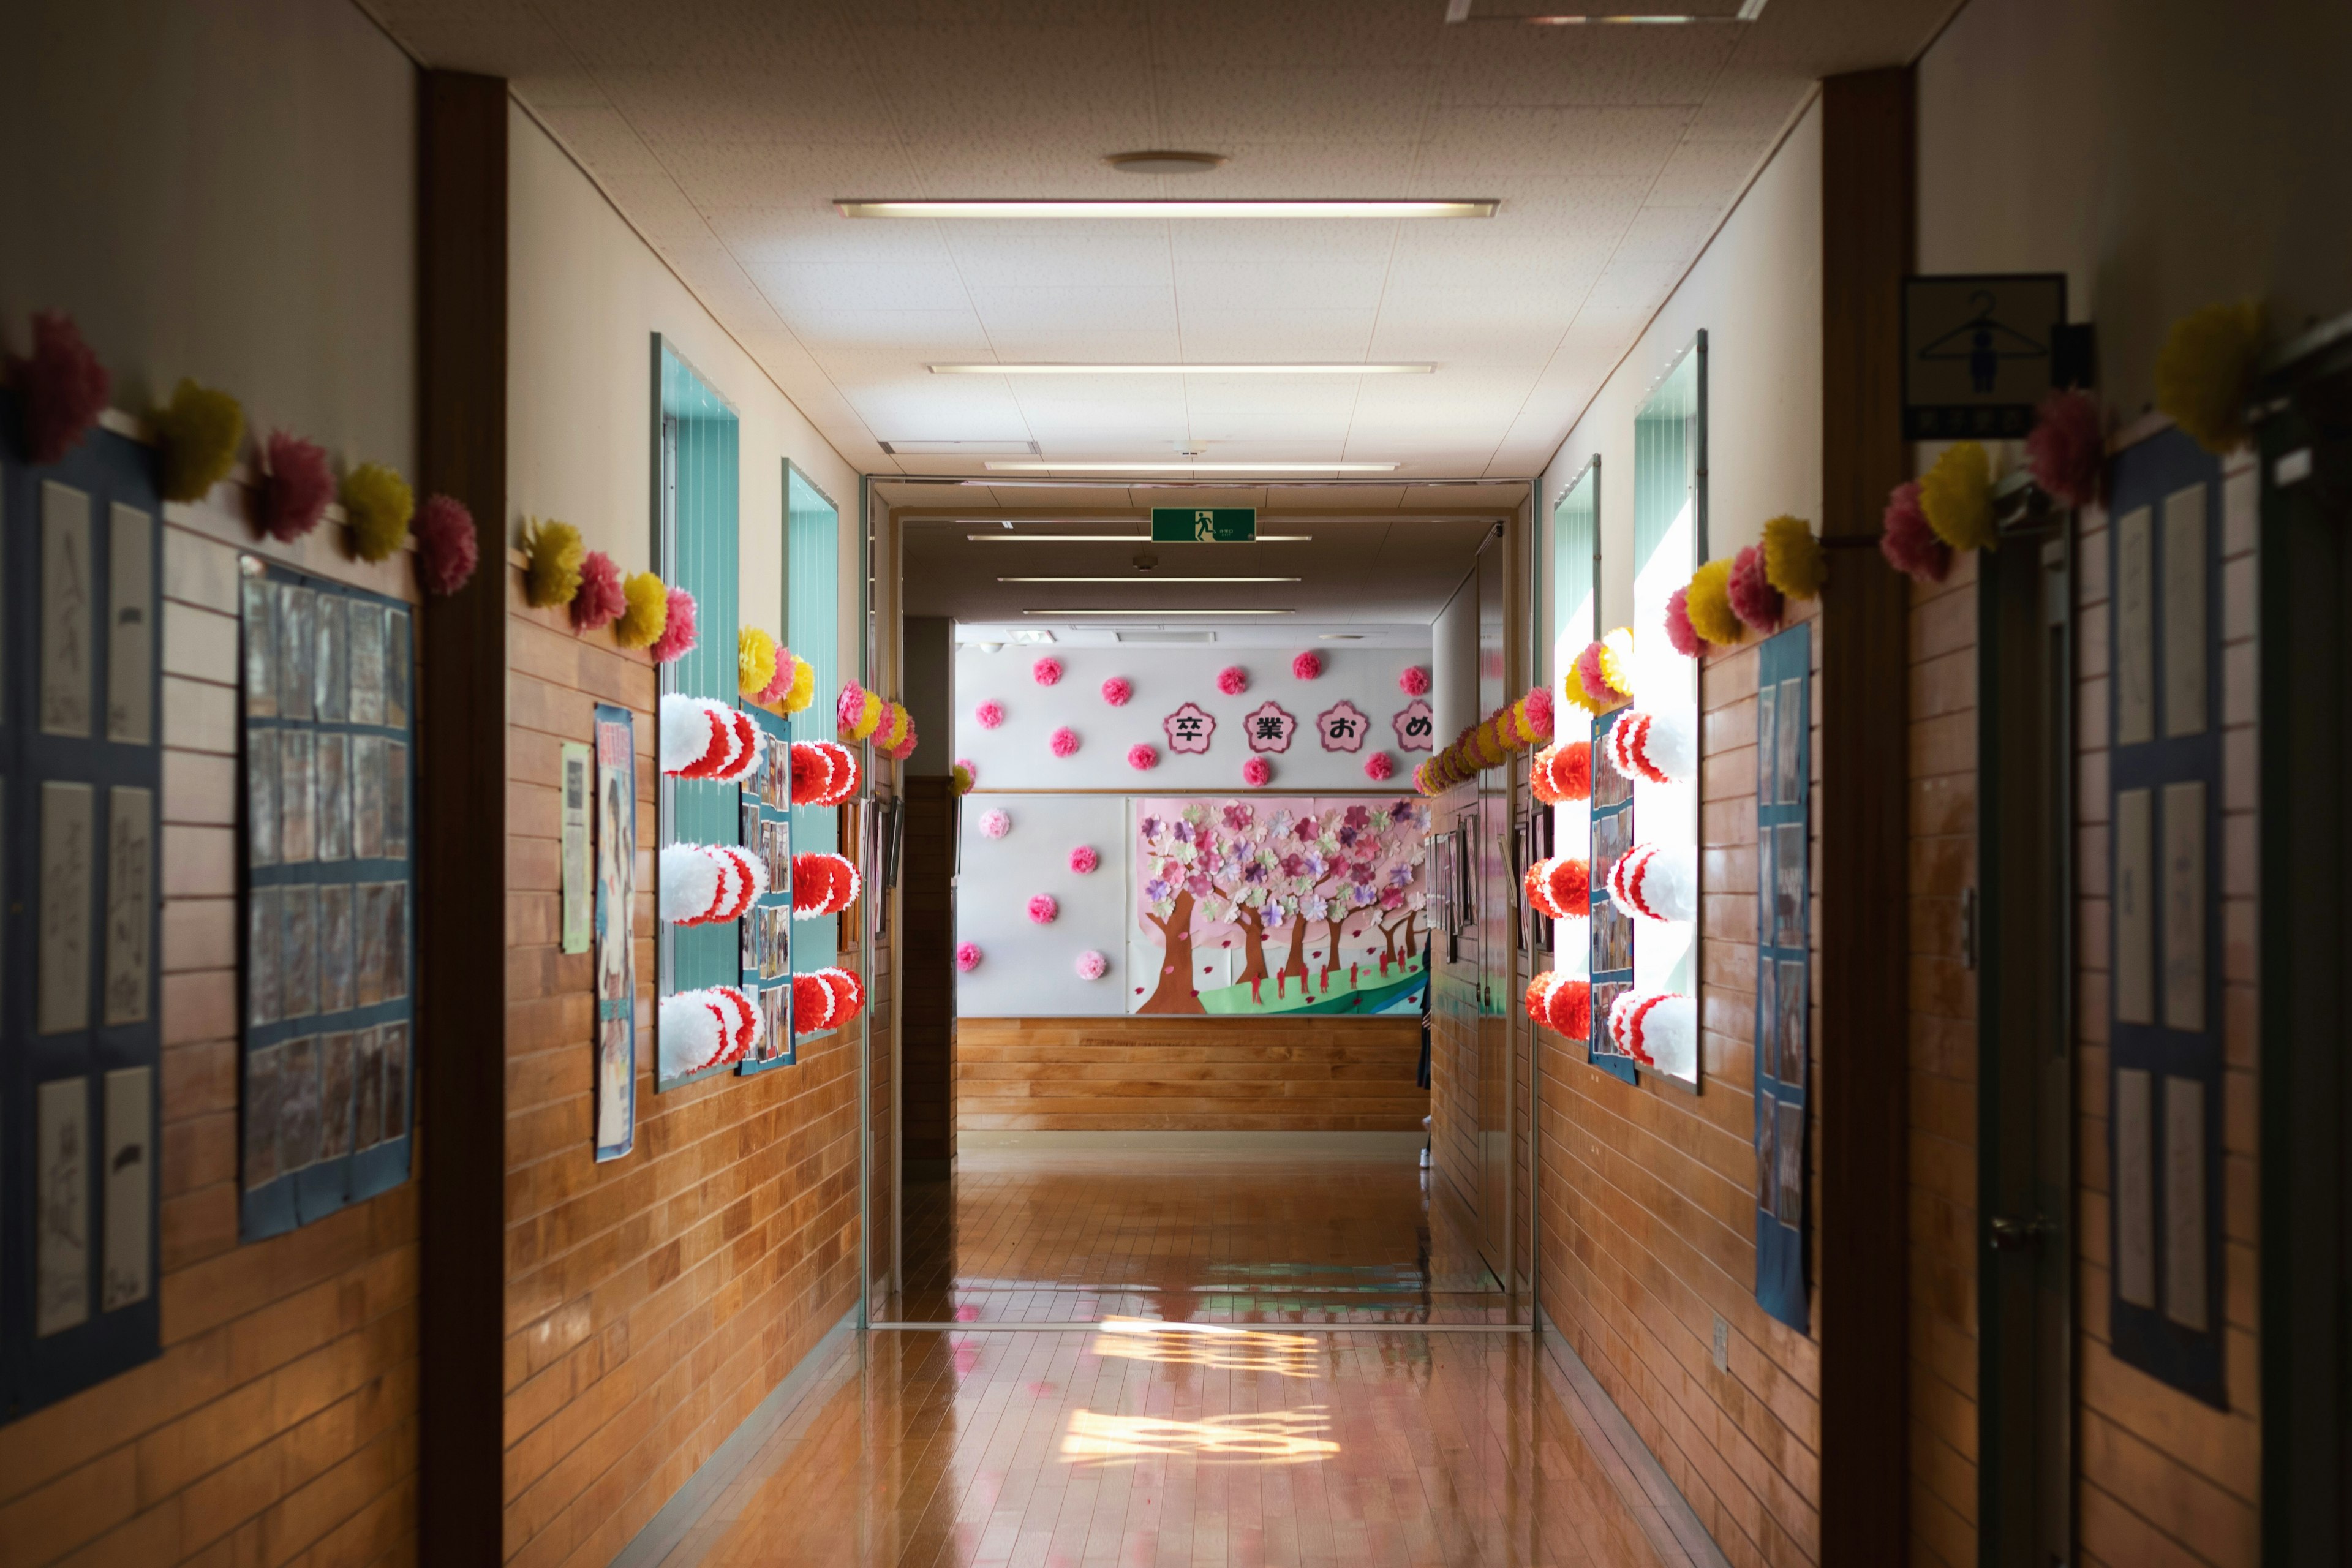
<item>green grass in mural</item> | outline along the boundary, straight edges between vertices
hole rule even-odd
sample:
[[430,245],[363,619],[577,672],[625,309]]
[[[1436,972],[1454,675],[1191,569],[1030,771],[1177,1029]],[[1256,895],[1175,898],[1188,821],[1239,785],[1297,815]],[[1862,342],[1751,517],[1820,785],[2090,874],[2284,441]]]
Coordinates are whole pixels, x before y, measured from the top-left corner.
[[1242,1016],[1375,1014],[1416,996],[1424,978],[1416,963],[1401,975],[1394,970],[1383,980],[1376,967],[1361,970],[1352,981],[1345,970],[1307,976],[1310,984],[1304,990],[1294,982],[1279,987],[1284,994],[1277,996],[1275,978],[1259,983],[1255,999],[1252,985],[1245,984],[1202,991],[1198,997],[1204,1011],[1212,1015]]

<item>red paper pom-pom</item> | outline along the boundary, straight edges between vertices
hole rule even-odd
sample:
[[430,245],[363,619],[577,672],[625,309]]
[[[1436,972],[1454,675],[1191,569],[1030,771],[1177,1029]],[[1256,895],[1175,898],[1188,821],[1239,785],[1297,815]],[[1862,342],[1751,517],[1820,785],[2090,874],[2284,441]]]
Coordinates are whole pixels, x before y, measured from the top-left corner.
[[849,748],[837,742],[821,741],[814,743],[822,749],[832,763],[829,786],[825,794],[814,803],[820,805],[832,806],[842,805],[856,794],[860,785],[861,773],[856,754]]
[[111,386],[109,374],[68,316],[56,310],[37,311],[32,319],[33,350],[31,357],[14,364],[24,397],[25,444],[30,462],[42,466],[56,463],[79,443],[106,408]]
[[1546,875],[1549,863],[1539,861],[1528,868],[1522,879],[1523,894],[1531,909],[1546,919],[1559,919],[1561,912],[1550,901],[1546,881]]
[[2075,389],[2048,393],[2040,405],[2036,425],[2026,438],[2027,461],[2037,483],[2056,499],[2076,507],[2095,504],[2101,495],[2105,457],[2101,416],[2096,399],[2087,392]]
[[417,572],[428,592],[444,596],[456,593],[470,580],[478,561],[478,545],[474,520],[466,506],[447,495],[436,494],[428,498],[415,518],[411,531],[416,542]]
[[1388,781],[1394,773],[1394,763],[1386,752],[1374,752],[1364,761],[1363,771],[1368,779],[1377,783]]
[[315,530],[334,493],[335,482],[327,454],[320,446],[281,430],[273,432],[266,444],[268,478],[264,500],[264,530],[273,538],[287,543]]
[[1894,488],[1883,516],[1882,553],[1891,566],[1921,583],[1941,583],[1948,577],[1953,559],[1951,547],[1936,534],[1921,506],[1919,483],[1915,479]]
[[1751,545],[1738,552],[1728,577],[1727,595],[1732,608],[1745,625],[1759,632],[1768,634],[1779,628],[1784,611],[1784,595],[1767,580],[1763,550]]
[[829,858],[818,853],[803,853],[793,857],[793,909],[797,915],[813,916],[824,912],[833,898],[834,868]]
[[1238,666],[1228,666],[1222,669],[1216,677],[1216,685],[1219,691],[1227,696],[1238,695],[1247,689],[1248,679],[1246,670]]
[[662,633],[652,647],[651,653],[655,663],[665,664],[675,662],[696,646],[697,605],[693,595],[684,588],[672,587],[667,590],[667,618]]
[[573,628],[582,632],[599,630],[616,621],[627,607],[621,572],[611,555],[601,551],[588,551],[580,565],[581,584],[569,609]]
[[1687,606],[1688,586],[1675,589],[1669,595],[1664,611],[1664,627],[1670,644],[1677,653],[1693,658],[1701,656],[1706,646],[1690,621]]
[[1560,858],[1544,863],[1547,901],[1564,917],[1585,917],[1590,912],[1590,869],[1588,861],[1575,858]]
[[1299,652],[1294,658],[1291,665],[1291,671],[1295,679],[1304,681],[1309,681],[1318,679],[1323,672],[1323,664],[1319,656],[1312,650]]
[[795,742],[790,747],[790,804],[797,805],[813,805],[828,787],[832,768],[827,756],[812,742]]
[[1246,761],[1243,766],[1242,776],[1245,784],[1253,788],[1264,786],[1272,781],[1273,767],[1265,758],[1254,756]]
[[824,979],[815,973],[795,975],[792,980],[793,1021],[796,1032],[812,1032],[831,1026],[838,1004],[837,994]]
[[1562,801],[1579,802],[1590,799],[1591,789],[1591,747],[1590,742],[1579,741],[1566,745],[1555,760],[1551,772],[1552,781]]
[[839,1009],[834,1020],[837,1023],[848,1022],[861,1013],[866,1004],[866,993],[861,978],[853,971],[837,967],[830,967],[820,972],[835,993]]
[[1591,987],[1588,980],[1566,978],[1552,987],[1548,996],[1546,1022],[1556,1031],[1571,1039],[1588,1039],[1591,1028]]
[[1548,973],[1535,976],[1526,989],[1524,999],[1525,1011],[1531,1021],[1540,1023],[1546,1020],[1549,994],[1557,978],[1553,973]]

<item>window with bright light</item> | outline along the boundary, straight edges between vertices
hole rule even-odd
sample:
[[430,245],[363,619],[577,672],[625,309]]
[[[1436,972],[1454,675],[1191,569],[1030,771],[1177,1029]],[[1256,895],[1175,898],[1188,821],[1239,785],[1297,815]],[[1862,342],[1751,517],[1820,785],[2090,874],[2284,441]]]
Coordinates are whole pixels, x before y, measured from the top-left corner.
[[[1554,504],[1547,578],[1549,636],[1547,678],[1554,697],[1559,739],[1564,743],[1580,738],[1588,726],[1581,709],[1566,695],[1575,658],[1598,635],[1598,584],[1600,458],[1592,459]],[[1553,857],[1590,859],[1591,810],[1584,801],[1570,801],[1553,805]],[[1589,978],[1591,966],[1586,921],[1571,918],[1556,922],[1552,969],[1573,978]]]

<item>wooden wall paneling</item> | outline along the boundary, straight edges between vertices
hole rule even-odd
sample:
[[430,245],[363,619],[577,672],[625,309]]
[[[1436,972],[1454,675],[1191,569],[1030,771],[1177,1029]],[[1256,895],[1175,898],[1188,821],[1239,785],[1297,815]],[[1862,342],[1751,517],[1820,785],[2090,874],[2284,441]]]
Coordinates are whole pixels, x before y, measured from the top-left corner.
[[503,1211],[506,1120],[506,1010],[484,1003],[505,993],[507,588],[506,519],[508,96],[503,79],[432,69],[419,74],[419,494],[450,494],[473,512],[483,565],[463,590],[425,605],[420,622],[418,844],[418,1090],[423,1213],[420,1557],[437,1565],[494,1564],[501,1562],[501,1352],[505,1304]]
[[1906,1552],[1906,1061],[1892,1044],[1906,1037],[1905,926],[1886,915],[1905,900],[1907,593],[1874,547],[1886,493],[1908,475],[1899,423],[1899,291],[1913,255],[1914,78],[1908,67],[1829,77],[1822,93],[1823,540],[1838,550],[1822,602],[1820,930],[1821,1100],[1816,1129],[1820,1197],[1816,1331],[1822,1348],[1820,1562],[1826,1568],[1878,1568]]

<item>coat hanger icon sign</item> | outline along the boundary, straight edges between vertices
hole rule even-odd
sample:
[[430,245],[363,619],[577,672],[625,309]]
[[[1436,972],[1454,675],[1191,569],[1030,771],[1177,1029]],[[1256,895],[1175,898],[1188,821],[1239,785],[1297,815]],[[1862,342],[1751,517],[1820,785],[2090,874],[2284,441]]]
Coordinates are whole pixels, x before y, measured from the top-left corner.
[[1923,345],[1918,354],[1922,360],[1967,362],[1973,392],[1990,395],[1995,390],[2000,363],[2004,360],[2048,358],[2049,345],[1994,318],[1995,299],[1991,290],[1977,289],[1969,295],[1970,318]]

